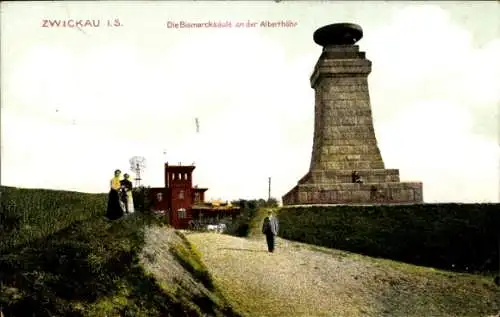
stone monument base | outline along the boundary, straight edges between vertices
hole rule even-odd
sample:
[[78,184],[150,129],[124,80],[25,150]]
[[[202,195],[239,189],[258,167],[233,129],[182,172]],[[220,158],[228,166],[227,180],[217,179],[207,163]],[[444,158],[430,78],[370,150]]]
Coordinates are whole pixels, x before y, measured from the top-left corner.
[[302,205],[325,204],[417,204],[423,202],[423,186],[421,182],[400,182],[399,177],[399,170],[395,169],[376,169],[372,170],[356,170],[363,180],[363,183],[352,183],[352,170],[314,170],[307,173],[299,182],[295,187],[282,197],[283,205]]

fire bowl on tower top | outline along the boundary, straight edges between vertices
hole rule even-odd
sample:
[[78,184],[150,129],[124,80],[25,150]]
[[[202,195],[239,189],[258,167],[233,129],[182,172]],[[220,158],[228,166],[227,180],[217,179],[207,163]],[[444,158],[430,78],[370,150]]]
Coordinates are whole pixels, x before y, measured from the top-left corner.
[[313,37],[315,43],[321,46],[338,45],[353,45],[363,37],[363,30],[359,25],[351,23],[336,23],[321,27],[314,32]]

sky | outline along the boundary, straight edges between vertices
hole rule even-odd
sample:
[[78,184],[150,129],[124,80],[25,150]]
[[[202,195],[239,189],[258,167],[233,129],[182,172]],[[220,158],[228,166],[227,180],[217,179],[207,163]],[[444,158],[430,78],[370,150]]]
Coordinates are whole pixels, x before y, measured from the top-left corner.
[[[353,22],[362,26],[365,36],[357,43],[372,62],[372,72],[368,77],[375,130],[386,168],[399,168],[402,181],[423,181],[425,202],[499,202],[500,169],[499,124],[500,90],[500,2],[375,2],[275,1],[89,2],[1,2],[1,185],[72,190],[87,192],[106,192],[114,170],[130,171],[129,157],[142,155],[147,160],[142,183],[154,187],[164,187],[163,171],[165,162],[189,164],[195,162],[194,183],[208,188],[207,199],[267,198],[269,176],[272,196],[280,199],[308,170],[311,157],[314,120],[314,90],[310,87],[309,78],[322,48],[313,42],[312,35],[317,28],[330,23]],[[168,28],[169,23],[210,21],[231,21],[232,28]],[[70,20],[100,20],[99,27],[44,27],[44,20]],[[294,27],[235,27],[238,22],[259,21],[293,21]],[[107,21],[119,19],[121,27],[107,27]],[[199,134],[196,130],[195,118],[199,120]]]

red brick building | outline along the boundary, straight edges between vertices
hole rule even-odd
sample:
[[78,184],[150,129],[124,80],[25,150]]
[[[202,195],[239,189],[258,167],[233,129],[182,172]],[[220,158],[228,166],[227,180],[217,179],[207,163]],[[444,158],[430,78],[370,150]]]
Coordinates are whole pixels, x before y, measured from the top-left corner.
[[153,204],[153,211],[165,214],[169,218],[169,222],[174,228],[183,229],[189,228],[190,224],[194,221],[213,221],[227,217],[233,217],[240,213],[239,207],[233,206],[229,203],[223,203],[219,201],[205,203],[205,193],[209,188],[203,188],[193,187],[192,174],[196,166],[174,165],[169,165],[165,162],[165,187],[161,188],[151,188],[151,192]]

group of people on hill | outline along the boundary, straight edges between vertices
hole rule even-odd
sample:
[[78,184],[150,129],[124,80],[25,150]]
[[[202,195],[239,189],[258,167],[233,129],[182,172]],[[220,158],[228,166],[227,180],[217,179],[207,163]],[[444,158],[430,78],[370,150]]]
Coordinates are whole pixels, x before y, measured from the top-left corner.
[[[110,182],[110,188],[106,216],[109,220],[115,220],[124,216],[124,214],[129,214],[134,213],[133,186],[128,173],[123,174],[123,180],[121,170],[117,169],[114,173],[114,175]],[[274,252],[275,246],[275,237],[278,235],[279,225],[278,221],[271,211],[269,211],[263,222],[262,228],[262,232],[266,237],[267,246],[270,253]]]
[[130,181],[130,177],[128,173],[123,174],[123,179],[121,178],[122,174],[121,170],[117,169],[114,173],[114,177],[110,180],[110,190],[108,198],[108,203],[107,208],[106,217],[111,220],[115,220],[120,218],[124,216],[124,214],[129,214],[134,213],[133,188],[132,182]]

